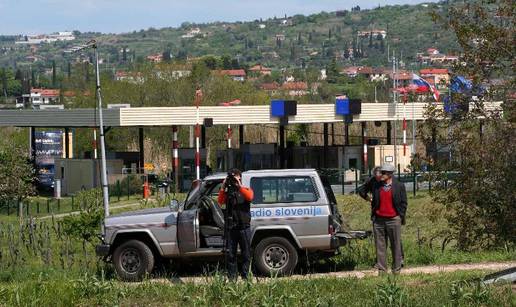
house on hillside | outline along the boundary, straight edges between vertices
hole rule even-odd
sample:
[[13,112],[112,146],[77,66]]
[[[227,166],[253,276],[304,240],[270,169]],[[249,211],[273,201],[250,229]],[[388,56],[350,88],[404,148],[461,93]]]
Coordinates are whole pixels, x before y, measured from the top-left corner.
[[191,29],[185,34],[180,37],[182,38],[193,38],[202,34],[200,28],[196,27]]
[[23,94],[22,96],[23,100],[27,102],[34,108],[38,108],[42,105],[54,104],[59,103],[60,91],[59,89],[51,89],[35,88],[31,88],[30,94]]
[[455,55],[451,55],[441,54],[439,50],[435,48],[428,48],[425,55],[425,53],[417,53],[416,55],[417,59],[421,64],[426,65],[438,64],[441,65],[450,65],[458,61],[459,57]]
[[144,79],[142,73],[138,72],[116,71],[115,76],[115,80],[118,81],[124,81],[132,83],[143,83]]
[[385,39],[387,34],[387,31],[379,29],[372,29],[374,30],[364,31],[359,31],[357,32],[357,36],[361,38],[369,38],[369,37],[372,33],[373,39],[374,39],[378,37],[379,35],[383,38],[381,39]]
[[286,82],[282,84],[281,89],[283,91],[289,95],[290,96],[303,96],[308,94],[308,86],[306,82],[297,82],[293,81],[295,82]]
[[280,85],[276,82],[273,82],[269,83],[263,83],[260,85],[260,89],[266,91],[269,95],[273,96],[273,95],[277,94],[280,89]]
[[214,71],[214,75],[215,74],[223,76],[227,76],[231,78],[235,81],[241,81],[239,82],[245,81],[246,77],[246,73],[245,70],[241,69],[235,69],[231,70],[222,70]]
[[261,76],[267,75],[271,75],[272,70],[269,68],[267,68],[260,64],[258,64],[253,66],[248,70],[248,71],[253,73],[257,75],[263,75]]
[[159,53],[157,54],[155,54],[149,55],[145,58],[151,62],[156,63],[162,62],[163,60],[163,55]]
[[413,78],[413,74],[411,72],[404,70],[398,70],[395,75],[391,70],[389,73],[389,78],[394,79],[395,77],[398,82],[399,87],[405,87],[411,84]]
[[426,69],[421,69],[419,72],[421,77],[431,84],[436,86],[439,89],[446,88],[449,83],[450,79],[450,77],[448,69],[444,68],[428,68]]

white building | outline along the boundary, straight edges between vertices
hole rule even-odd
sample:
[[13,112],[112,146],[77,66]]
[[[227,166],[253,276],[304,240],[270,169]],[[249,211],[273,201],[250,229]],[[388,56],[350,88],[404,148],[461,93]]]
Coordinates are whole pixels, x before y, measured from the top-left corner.
[[64,31],[66,32],[59,32],[51,34],[29,35],[25,36],[25,40],[17,41],[14,43],[19,44],[35,44],[50,43],[58,41],[69,41],[74,40],[76,39],[72,32],[68,31]]
[[48,89],[36,88],[32,88],[30,94],[26,94],[22,95],[23,99],[27,101],[34,107],[38,108],[43,105],[53,104],[59,102],[60,90],[58,89]]

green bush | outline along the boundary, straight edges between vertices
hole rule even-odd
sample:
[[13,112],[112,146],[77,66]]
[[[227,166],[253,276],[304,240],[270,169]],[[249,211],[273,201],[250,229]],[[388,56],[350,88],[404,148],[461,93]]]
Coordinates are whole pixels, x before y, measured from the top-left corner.
[[96,236],[100,230],[100,225],[104,215],[102,203],[101,193],[100,189],[93,189],[91,190],[81,191],[76,196],[79,204],[81,205],[84,211],[77,215],[71,215],[64,217],[61,223],[62,229],[64,233],[75,238],[86,241],[93,244],[97,241]]

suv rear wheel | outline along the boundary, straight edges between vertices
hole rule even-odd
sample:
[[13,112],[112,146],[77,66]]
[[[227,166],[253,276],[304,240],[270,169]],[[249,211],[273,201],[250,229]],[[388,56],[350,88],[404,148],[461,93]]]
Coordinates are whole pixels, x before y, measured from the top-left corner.
[[116,248],[113,254],[113,260],[116,272],[120,279],[127,281],[141,281],[145,275],[151,273],[155,262],[154,256],[150,248],[144,243],[138,240],[131,240],[121,244],[121,245]]
[[291,274],[296,266],[298,261],[298,255],[297,251],[290,241],[283,237],[270,237],[262,240],[258,243],[254,250],[254,262],[257,269],[261,274],[268,276],[273,276],[277,275],[282,276]]

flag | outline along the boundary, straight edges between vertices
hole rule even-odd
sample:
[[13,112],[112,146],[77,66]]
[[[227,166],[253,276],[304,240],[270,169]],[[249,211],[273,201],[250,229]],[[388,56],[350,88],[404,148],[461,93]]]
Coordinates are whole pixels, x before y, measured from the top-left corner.
[[435,87],[419,76],[415,74],[414,73],[412,79],[412,83],[413,84],[409,85],[409,89],[418,93],[431,92],[433,96],[436,101],[439,101],[439,97],[440,93],[438,91]]

